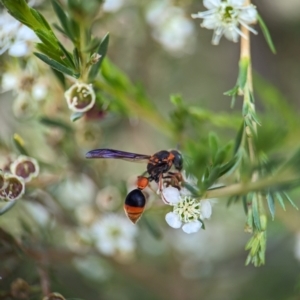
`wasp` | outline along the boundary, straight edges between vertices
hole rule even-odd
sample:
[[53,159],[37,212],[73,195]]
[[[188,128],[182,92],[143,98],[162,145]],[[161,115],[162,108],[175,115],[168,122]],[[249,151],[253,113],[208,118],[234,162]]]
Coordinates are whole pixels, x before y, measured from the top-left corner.
[[[111,149],[95,149],[86,153],[86,158],[91,159],[97,158],[110,159],[119,159],[136,162],[141,161],[147,161],[147,170],[142,175],[137,177],[137,188],[128,193],[125,200],[124,207],[125,212],[129,219],[135,224],[141,216],[144,210],[146,203],[146,199],[142,191],[144,189],[148,186],[151,181],[153,181],[157,183],[161,192],[164,184],[173,186],[180,189],[180,184],[182,180],[181,172],[183,165],[183,158],[180,152],[176,150],[162,150],[152,155],[139,154]],[[172,167],[175,171],[171,171]]]

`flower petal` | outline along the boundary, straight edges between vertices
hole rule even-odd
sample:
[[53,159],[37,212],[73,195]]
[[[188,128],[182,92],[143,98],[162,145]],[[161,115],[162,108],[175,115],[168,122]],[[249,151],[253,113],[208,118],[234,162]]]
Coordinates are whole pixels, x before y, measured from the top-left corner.
[[220,0],[204,0],[203,3],[204,6],[208,9],[212,9],[217,7],[220,6],[221,2]]
[[183,225],[182,229],[185,233],[189,234],[194,233],[199,231],[202,226],[202,223],[199,221],[192,221],[194,222],[190,222]]
[[170,212],[166,214],[165,219],[169,226],[173,228],[177,228],[176,229],[181,227],[182,223],[180,220],[178,215],[172,212]]
[[206,219],[210,218],[210,217],[212,213],[212,207],[210,202],[207,198],[207,200],[202,200],[200,201],[201,209],[201,217],[202,219]]
[[228,0],[228,5],[231,5],[236,8],[239,7],[243,6],[243,5],[245,2],[245,0]]
[[239,19],[240,19],[246,23],[249,24],[255,23],[257,19],[257,11],[255,7],[251,5],[246,9],[245,9],[240,12]]
[[180,193],[178,189],[170,186],[171,187],[164,188],[162,192],[162,200],[168,204],[176,204],[180,202]]

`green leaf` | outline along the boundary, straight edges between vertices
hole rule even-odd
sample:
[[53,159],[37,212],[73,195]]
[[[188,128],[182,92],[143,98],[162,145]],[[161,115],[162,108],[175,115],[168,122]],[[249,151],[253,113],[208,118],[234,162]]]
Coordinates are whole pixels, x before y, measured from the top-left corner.
[[257,195],[255,194],[251,194],[252,196],[252,209],[253,221],[256,228],[260,231],[261,231],[260,215],[258,207]]
[[[50,32],[54,35],[50,26],[42,14],[38,11],[32,8],[30,8],[30,11],[31,13],[40,24],[41,25],[44,27],[44,30],[48,30]],[[36,29],[35,27],[34,31]]]
[[228,198],[227,203],[227,207],[228,207],[233,203],[235,203],[239,200],[240,196],[238,195],[234,195],[236,196],[232,196]]
[[100,43],[99,47],[97,51],[98,54],[101,55],[101,56],[98,62],[91,67],[89,74],[89,80],[92,81],[97,75],[101,67],[101,65],[105,56],[107,52],[109,41],[109,33],[107,33],[104,37]]
[[74,36],[73,36],[69,26],[69,19],[65,12],[60,5],[56,0],[51,0],[52,5],[55,12],[61,24],[66,35],[73,41],[74,41]]
[[210,133],[209,136],[209,146],[211,154],[213,161],[214,162],[215,162],[216,156],[218,151],[219,145],[218,137],[213,133]]
[[237,85],[238,85],[240,89],[244,90],[246,82],[247,82],[248,69],[250,61],[251,60],[247,57],[244,57],[240,59],[239,64],[239,72],[237,81]]
[[19,135],[15,133],[13,136],[13,143],[20,153],[21,154],[28,156],[29,156],[27,151],[24,146],[25,143],[23,139]]
[[269,192],[267,195],[267,201],[270,213],[271,213],[272,219],[273,221],[275,217],[275,201],[271,193]]
[[271,36],[267,27],[262,18],[259,14],[257,14],[258,22],[260,26],[267,43],[271,50],[273,54],[276,54],[276,50],[272,40]]
[[278,192],[274,195],[276,195],[276,198],[282,207],[284,211],[286,210],[285,206],[284,201],[280,193]]
[[242,123],[236,137],[234,147],[234,154],[236,154],[240,147],[243,139],[244,131],[245,124],[243,121]]
[[227,163],[223,164],[220,169],[219,174],[220,177],[224,175],[232,169],[235,165],[237,161],[237,156],[234,156],[234,157],[230,159]]
[[291,204],[297,211],[298,209],[298,207],[296,205],[289,196],[286,192],[283,192],[284,195]]
[[69,132],[71,132],[73,131],[72,127],[71,127],[62,121],[58,119],[49,118],[45,116],[44,116],[39,119],[39,120],[41,123],[47,126],[54,127],[58,127],[65,130]]
[[[75,69],[75,64],[72,56],[64,47],[59,41],[58,44],[60,48],[64,54],[64,58],[61,59],[65,62],[68,62],[68,65],[73,69]],[[65,57],[66,59],[66,60],[64,59]],[[77,72],[79,71],[77,70],[76,70]]]
[[66,67],[60,63],[56,61],[41,53],[34,52],[34,56],[35,55],[43,61],[52,67],[52,68],[57,70],[63,73],[71,76],[77,78],[79,78],[79,74],[74,73],[73,70],[70,69]]
[[0,209],[0,216],[5,214],[6,213],[11,209],[13,208],[17,201],[11,201],[7,203],[1,208]]
[[80,69],[80,63],[79,52],[77,47],[76,46],[73,50],[73,55],[74,59],[75,69],[78,70]]
[[224,95],[228,96],[232,96],[231,103],[230,107],[233,108],[235,104],[236,100],[237,95],[238,96],[239,87],[237,84],[234,88],[224,93]]
[[74,122],[83,117],[84,115],[84,113],[80,112],[76,112],[74,113],[70,116],[70,120],[73,122]]

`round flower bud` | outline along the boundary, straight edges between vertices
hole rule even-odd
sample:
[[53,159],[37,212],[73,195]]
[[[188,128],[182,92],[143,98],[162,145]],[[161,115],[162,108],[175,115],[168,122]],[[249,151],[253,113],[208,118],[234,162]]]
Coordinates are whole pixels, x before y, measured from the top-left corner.
[[85,112],[91,109],[94,105],[95,104],[96,96],[91,84],[80,83],[76,83],[70,87],[64,94],[70,110],[77,112]]
[[12,298],[21,299],[28,299],[29,297],[30,291],[30,287],[27,282],[20,278],[18,278],[12,282],[10,290],[11,290],[11,295],[14,297]]
[[25,184],[23,178],[10,174],[5,174],[5,178],[6,186],[1,190],[0,191],[0,199],[3,199],[7,201],[12,201],[18,199],[24,194],[25,190]]
[[21,155],[10,165],[10,169],[11,173],[24,179],[25,182],[29,182],[31,179],[37,177],[39,173],[39,166],[37,160],[33,158],[22,155]]

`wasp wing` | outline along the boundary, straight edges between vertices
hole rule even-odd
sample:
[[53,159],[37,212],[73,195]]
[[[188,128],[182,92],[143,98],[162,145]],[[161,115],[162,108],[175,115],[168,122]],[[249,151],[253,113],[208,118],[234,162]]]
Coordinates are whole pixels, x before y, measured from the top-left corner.
[[110,159],[108,158],[115,159],[119,159],[131,161],[148,160],[151,156],[149,155],[139,154],[128,152],[118,150],[110,149],[96,149],[90,151],[86,153],[86,158],[101,158]]

